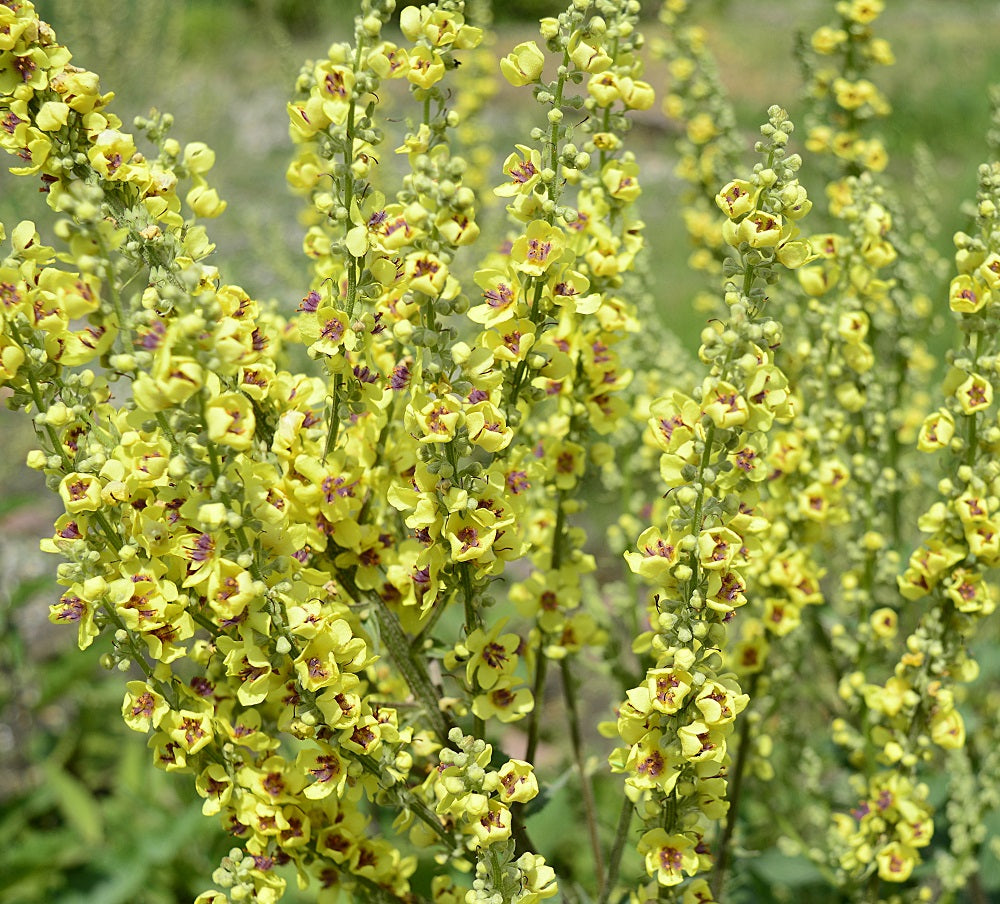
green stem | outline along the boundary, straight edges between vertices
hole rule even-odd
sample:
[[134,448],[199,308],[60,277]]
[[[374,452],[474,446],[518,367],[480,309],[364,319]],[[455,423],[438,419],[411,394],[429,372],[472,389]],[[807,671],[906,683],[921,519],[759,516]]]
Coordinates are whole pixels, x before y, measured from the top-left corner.
[[173,710],[180,710],[180,701],[172,686],[167,682],[155,678],[154,671],[145,658],[145,654],[136,641],[135,632],[129,629],[119,615],[114,606],[105,599],[101,603],[101,607],[116,629],[124,632],[128,639],[128,643],[132,661],[140,668],[146,678],[167,701]]
[[209,632],[213,638],[219,637],[222,633],[217,625],[216,625],[208,618],[203,614],[199,612],[188,610],[193,620]]
[[[513,408],[516,404],[524,379],[527,368],[527,359],[521,359],[515,369],[510,388],[508,399],[508,407]],[[533,295],[529,319],[534,327],[538,327],[541,320],[541,300],[545,284],[544,280],[538,278],[533,284]],[[536,330],[536,343],[537,341],[537,329]]]
[[983,885],[982,878],[980,871],[976,871],[969,879],[966,886],[966,889],[973,904],[988,904],[989,899]]
[[391,659],[403,675],[415,697],[420,701],[433,729],[441,741],[446,740],[450,727],[439,705],[439,698],[419,656],[415,656],[397,617],[380,598],[374,596],[375,610],[381,632]]
[[172,454],[176,455],[180,454],[181,448],[164,413],[160,411],[155,413],[155,420],[167,438],[171,448]]
[[[205,444],[209,459],[209,465],[216,483],[223,477],[223,468],[215,444],[210,441]],[[254,545],[247,534],[245,529],[242,525],[232,530],[240,548],[240,552],[254,553]],[[249,569],[255,579],[263,581],[264,577],[255,555]],[[237,505],[231,494],[223,492],[219,494],[227,507],[235,512]]]
[[[552,182],[547,185],[548,196],[554,203],[558,203],[561,184],[558,177],[559,141],[561,125],[559,119],[549,123],[549,131],[546,141],[544,151],[548,159],[548,166],[554,174]],[[568,50],[564,52],[561,70],[564,74],[560,75],[557,80],[555,94],[551,104],[552,110],[559,110],[562,106],[565,87],[568,77],[571,60]],[[555,209],[545,216],[551,226],[555,220]]]
[[627,796],[622,795],[622,804],[614,840],[608,858],[606,878],[604,882],[603,891],[598,900],[598,904],[606,904],[617,880],[621,860],[627,840],[634,809],[634,804]]
[[[712,884],[713,896],[720,900],[727,872],[732,839],[738,819],[746,767],[749,760],[750,720],[744,711],[739,732],[737,753],[731,775],[732,787],[725,825],[717,850]],[[751,677],[748,692],[752,701],[756,690],[757,675]]]
[[[965,464],[971,466],[975,463],[977,447],[977,420],[978,414],[974,412],[966,416],[967,431],[965,455]],[[978,367],[979,350],[981,344],[982,332],[978,331],[973,334],[972,341],[972,354],[973,368]]]
[[470,571],[471,567],[468,562],[459,563],[459,571],[463,592],[465,619],[465,625],[467,633],[483,627],[482,615],[475,603],[475,595]]
[[[701,530],[701,522],[705,496],[704,475],[711,461],[713,451],[716,428],[715,423],[711,422],[706,432],[703,451],[696,478],[699,488],[691,523],[691,535],[697,538]],[[687,583],[687,596],[689,600],[699,585],[699,553],[696,545],[690,554],[689,565],[692,574]]]
[[[534,763],[539,737],[540,714],[548,663],[544,650],[548,643],[548,634],[539,626],[539,636],[536,653],[536,667],[533,685],[533,694],[534,706],[529,717],[525,758],[527,762]],[[565,491],[559,490],[557,495],[556,514],[556,521],[553,532],[552,550],[549,568],[554,571],[560,569],[562,554],[562,540],[565,524],[565,511],[564,507]]]
[[396,796],[401,805],[411,810],[418,818],[432,829],[436,835],[450,847],[454,845],[455,840],[427,804],[414,795],[407,787],[394,784],[388,784],[384,781],[385,773],[381,766],[371,755],[362,754],[355,757],[366,771],[377,778],[381,787],[390,794]]
[[[75,465],[66,453],[58,434],[51,425],[45,424],[44,429],[53,452],[59,456],[64,475],[75,471]],[[103,513],[95,510],[91,515],[100,528],[112,551],[116,553],[122,547],[122,541]],[[37,411],[41,413],[46,407],[45,400],[32,367],[28,366],[25,370],[33,402]],[[7,325],[16,342],[24,353],[26,359],[30,360],[30,349],[25,342],[16,323],[11,321]],[[37,425],[35,427],[37,435]]]
[[526,749],[524,757],[526,762],[533,763],[535,758],[539,741],[539,716],[545,681],[547,674],[548,659],[544,654],[543,650],[547,640],[547,635],[540,630],[535,677],[532,689],[534,704],[530,717]]
[[114,341],[115,346],[127,350],[122,338],[125,332],[124,313],[111,258],[111,254],[100,228],[94,228],[93,232],[100,250],[105,278],[114,311],[118,332]]
[[323,459],[325,461],[336,444],[339,431],[340,421],[338,410],[340,397],[343,381],[342,375],[338,373],[334,378],[334,383],[331,395],[328,430],[324,446]]
[[580,777],[582,799],[594,861],[594,869],[597,880],[597,896],[603,896],[605,877],[602,849],[598,831],[596,807],[590,780],[587,774],[577,705],[576,690],[570,670],[568,657],[559,661],[572,749],[576,767]]
[[448,606],[448,604],[442,600],[436,600],[433,606],[433,610],[429,619],[423,627],[410,643],[410,648],[414,655],[420,655],[422,651],[424,643]]
[[[350,169],[354,161],[354,150],[356,105],[353,98],[349,105],[344,134],[343,160],[344,170],[342,205],[348,211],[347,228],[350,228],[350,214],[355,194],[355,180]],[[334,385],[332,390],[328,430],[324,446],[323,459],[327,458],[335,446],[339,429],[339,418],[338,411],[343,378],[339,372],[334,378]],[[360,263],[365,257],[357,258],[348,252],[346,255],[347,295],[345,310],[348,320],[352,319],[357,300],[358,274]],[[359,36],[355,52],[354,73],[360,72],[363,55],[364,41]]]

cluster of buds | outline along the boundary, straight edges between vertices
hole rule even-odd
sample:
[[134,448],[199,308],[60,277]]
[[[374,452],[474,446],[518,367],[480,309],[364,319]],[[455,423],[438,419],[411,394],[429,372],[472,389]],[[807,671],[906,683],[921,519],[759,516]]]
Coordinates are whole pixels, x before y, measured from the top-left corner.
[[498,771],[488,769],[494,752],[492,746],[483,741],[461,733],[461,729],[453,728],[448,738],[459,749],[444,748],[439,753],[440,764],[426,780],[432,785],[431,794],[436,801],[435,812],[457,824],[468,839],[468,846],[473,849],[486,848],[511,838],[511,805],[528,802],[538,794],[538,787],[531,764],[520,760],[508,760]]
[[893,772],[882,772],[871,779],[856,807],[849,814],[835,814],[833,847],[842,849],[839,866],[854,881],[866,879],[874,873],[884,882],[905,883],[920,860],[919,850],[930,845],[934,828],[931,811],[927,803],[928,789],[926,785],[915,785],[910,779]]

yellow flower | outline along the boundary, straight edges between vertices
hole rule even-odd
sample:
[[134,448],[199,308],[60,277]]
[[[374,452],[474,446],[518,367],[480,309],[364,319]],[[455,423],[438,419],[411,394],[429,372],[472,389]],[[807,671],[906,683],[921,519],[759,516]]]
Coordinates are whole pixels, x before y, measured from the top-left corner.
[[194,754],[208,746],[213,741],[214,735],[211,714],[206,711],[200,712],[184,709],[178,711],[168,710],[160,724],[161,730],[166,732],[175,743],[187,754]]
[[367,62],[369,67],[382,78],[396,78],[405,77],[409,70],[409,58],[406,50],[390,42],[383,41],[369,53]]
[[543,220],[533,220],[528,226],[526,231],[514,241],[511,250],[511,258],[517,270],[530,276],[540,276],[562,258],[565,245],[565,237],[562,231]]
[[475,282],[484,290],[482,293],[485,303],[471,308],[467,315],[470,320],[488,327],[496,325],[517,316],[521,289],[519,281],[504,271],[487,269],[475,272]]
[[320,800],[334,793],[339,797],[343,792],[348,778],[346,765],[333,747],[326,742],[318,742],[319,747],[300,751],[295,764],[298,772],[311,776],[314,780],[303,788],[303,795],[310,800]]
[[193,186],[186,196],[185,201],[197,217],[212,218],[219,216],[227,207],[227,203],[220,198],[217,191],[204,184]]
[[506,676],[498,679],[496,683],[489,691],[475,696],[473,700],[472,711],[479,718],[485,720],[495,718],[504,723],[514,722],[522,718],[534,708],[534,701],[530,690],[524,686],[517,687],[520,683],[518,679]]
[[927,416],[922,423],[918,436],[917,447],[920,451],[931,452],[947,447],[954,435],[955,431],[954,419],[950,412],[942,407],[935,412]]
[[495,516],[485,510],[471,512],[463,509],[448,516],[445,525],[445,535],[451,546],[452,560],[458,562],[465,562],[483,559],[489,562],[493,557],[492,546],[498,535],[498,531],[495,525]]
[[892,882],[905,882],[910,876],[914,867],[919,861],[919,856],[913,848],[898,842],[892,842],[880,850],[876,856],[878,867],[878,875],[883,881]]
[[990,298],[990,292],[985,286],[972,276],[965,274],[961,274],[952,279],[949,289],[949,303],[951,310],[961,313],[975,313],[981,310]]
[[648,696],[650,709],[666,714],[676,713],[683,706],[692,687],[693,676],[686,670],[676,667],[651,669],[647,671],[645,686]]
[[240,451],[249,449],[254,439],[256,422],[251,401],[248,397],[240,393],[223,393],[210,400],[205,406],[204,415],[209,439]]
[[85,511],[98,511],[102,505],[101,493],[102,485],[100,480],[93,475],[74,472],[68,474],[60,481],[59,492],[67,512],[74,513]]
[[688,138],[696,145],[703,145],[715,138],[719,133],[718,128],[710,113],[702,112],[693,116],[687,123],[686,130]]
[[960,713],[952,707],[935,710],[930,721],[930,729],[931,739],[940,747],[947,749],[959,749],[964,746],[966,737],[964,721]]
[[637,540],[637,551],[625,552],[625,558],[633,572],[653,583],[659,583],[665,580],[679,560],[678,549],[670,536],[664,537],[659,528],[654,525],[644,530]]
[[882,607],[872,612],[869,621],[874,633],[879,637],[885,639],[890,639],[896,635],[898,624],[898,617],[896,611],[886,607]]
[[500,70],[509,83],[515,86],[522,86],[536,81],[541,74],[544,66],[545,56],[534,41],[527,41],[516,45],[510,54],[500,60]]
[[703,412],[712,419],[718,427],[727,428],[738,426],[746,422],[749,414],[747,403],[736,387],[723,381],[719,381],[707,393],[703,401]]
[[540,177],[541,169],[541,158],[539,150],[518,144],[515,151],[508,156],[503,165],[502,170],[508,176],[509,181],[494,189],[494,193],[500,197],[510,197],[520,194],[530,194]]
[[404,272],[411,288],[415,290],[431,296],[437,296],[444,290],[448,275],[448,267],[440,258],[430,252],[416,251],[407,255],[404,261]]
[[488,633],[481,629],[474,630],[467,638],[464,645],[470,656],[466,664],[466,677],[468,682],[484,690],[493,688],[501,678],[512,674],[518,661],[517,651],[521,643],[521,638],[515,633],[500,634],[506,623],[506,619],[502,619],[490,628]]
[[41,106],[35,120],[36,126],[42,131],[57,131],[67,124],[70,109],[68,105],[61,101],[46,101]]
[[728,242],[735,246],[744,240],[754,248],[760,248],[775,247],[784,236],[783,221],[781,216],[760,210],[756,210],[747,215],[739,224],[736,234],[737,242]]
[[868,24],[878,17],[884,9],[884,0],[843,0],[841,14],[853,21],[860,24]]
[[588,82],[587,88],[588,92],[594,99],[599,107],[609,107],[621,98],[617,76],[612,72],[602,72],[598,74],[592,75]]
[[610,161],[604,168],[601,175],[601,180],[610,196],[624,203],[632,203],[640,196],[641,190],[638,179],[638,166],[633,162]]
[[162,356],[163,364],[155,369],[153,375],[140,372],[132,386],[133,397],[141,408],[150,412],[161,411],[184,402],[200,389],[205,379],[205,372],[199,363],[189,358]]
[[993,395],[992,384],[985,378],[978,374],[973,373],[960,385],[955,389],[955,395],[964,413],[970,415],[989,408],[992,403]]
[[130,169],[127,165],[135,153],[136,149],[131,136],[112,129],[107,129],[98,134],[88,155],[89,160],[96,170],[109,180],[126,178],[130,173]]
[[448,443],[454,439],[457,428],[464,423],[465,417],[460,400],[450,394],[440,398],[428,401],[418,408],[419,399],[415,399],[415,404],[407,413],[407,417],[412,417],[419,432],[417,438],[420,443]]
[[757,193],[752,184],[745,180],[733,180],[725,185],[717,195],[715,199],[717,206],[732,220],[736,220],[753,210],[756,201]]
[[667,752],[661,745],[662,736],[659,731],[654,730],[643,733],[638,742],[631,746],[624,764],[624,769],[628,774],[626,780],[629,785],[638,789],[650,789],[657,788],[668,794],[676,787],[680,772],[677,754]]
[[697,720],[677,729],[677,737],[681,746],[681,752],[686,760],[693,763],[708,762],[716,763],[724,761],[727,753],[726,738],[724,730],[720,728],[710,726],[702,720]]
[[640,839],[638,846],[639,853],[645,857],[646,870],[649,876],[656,878],[661,886],[671,887],[682,883],[685,874],[692,875],[698,870],[699,860],[693,839],[683,834],[669,834],[664,828],[657,828],[646,832]]
[[655,92],[651,85],[647,82],[626,76],[621,76],[618,82],[618,89],[623,101],[628,108],[638,110],[646,110],[651,108],[655,101]]
[[498,775],[500,784],[498,791],[504,803],[525,802],[534,798],[538,793],[538,784],[531,764],[521,760],[511,759],[500,768]]
[[813,33],[811,40],[811,45],[814,51],[820,54],[828,55],[833,53],[848,39],[848,35],[843,29],[839,29],[828,26],[822,26]]
[[[406,74],[406,79],[421,89],[430,89],[445,76],[446,69],[443,59],[437,52],[424,45],[418,45],[409,54],[409,68]],[[414,8],[408,7],[404,12]]]
[[603,72],[609,68],[613,62],[612,58],[603,47],[596,47],[583,40],[581,34],[576,32],[570,44],[569,49],[570,56],[577,68],[594,74]]
[[211,763],[198,776],[196,780],[196,789],[199,795],[206,799],[201,809],[204,815],[209,816],[218,814],[227,803],[231,800],[234,789],[234,783],[225,766],[217,763]]
[[866,53],[874,64],[887,66],[895,64],[895,58],[891,46],[888,41],[882,38],[872,38],[869,42],[866,48]]
[[491,798],[489,802],[487,812],[483,815],[470,821],[470,826],[481,847],[485,847],[500,841],[508,839],[511,833],[511,814],[509,809],[503,804]]
[[488,401],[483,401],[475,404],[466,411],[466,424],[471,442],[491,453],[495,453],[507,447],[513,439],[514,431],[507,425],[504,414],[494,405]]

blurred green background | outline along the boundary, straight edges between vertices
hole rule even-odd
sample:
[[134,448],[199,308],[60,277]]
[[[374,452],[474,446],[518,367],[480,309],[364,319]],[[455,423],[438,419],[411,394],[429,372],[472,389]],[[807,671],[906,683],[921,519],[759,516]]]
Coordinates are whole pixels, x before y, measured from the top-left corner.
[[[33,438],[23,418],[2,408],[0,415],[0,811],[0,834],[5,846],[0,873],[0,899],[6,904],[154,904],[189,900],[208,885],[211,872],[229,844],[203,816],[187,777],[171,778],[152,769],[144,740],[124,727],[119,714],[123,677],[98,669],[101,641],[81,655],[70,632],[47,624],[47,607],[59,594],[52,577],[57,562],[37,552],[37,538],[49,531],[57,509],[41,479],[22,465]],[[126,124],[152,107],[173,112],[178,140],[206,140],[218,153],[211,179],[231,206],[212,228],[224,277],[291,311],[308,288],[306,270],[298,260],[297,202],[285,190],[284,169],[290,153],[284,105],[303,59],[322,54],[331,41],[350,39],[353,4],[345,0],[117,0],[39,0],[36,6],[74,53],[77,64],[100,72],[105,89],[117,92],[116,109]],[[893,159],[889,173],[905,196],[913,185],[912,152],[919,143],[930,147],[938,179],[940,232],[932,241],[948,256],[952,231],[964,225],[963,203],[974,197],[977,165],[985,158],[989,112],[985,87],[1000,80],[1000,5],[994,0],[913,0],[889,4],[878,30],[893,44],[898,65],[877,75],[896,111],[883,130]],[[802,108],[800,77],[791,53],[797,28],[808,32],[831,17],[832,4],[809,0],[702,0],[699,12],[750,144],[769,103],[782,103],[794,118]],[[674,175],[673,126],[655,110],[641,116],[632,137],[643,175],[651,284],[659,309],[693,351],[703,318],[691,313],[689,298],[702,281],[686,271],[687,247],[677,198],[682,186]],[[537,120],[525,93],[503,86],[483,115],[493,131],[498,163]],[[497,7],[498,52],[537,34],[531,18],[557,12],[560,4],[535,0],[503,0]],[[0,219],[10,228],[19,218],[48,219],[34,180],[19,180],[0,171]],[[659,92],[667,82],[664,65],[653,62],[647,76]],[[926,290],[946,310],[941,285]],[[650,15],[649,36],[660,28]],[[288,901],[309,900],[290,891]]]

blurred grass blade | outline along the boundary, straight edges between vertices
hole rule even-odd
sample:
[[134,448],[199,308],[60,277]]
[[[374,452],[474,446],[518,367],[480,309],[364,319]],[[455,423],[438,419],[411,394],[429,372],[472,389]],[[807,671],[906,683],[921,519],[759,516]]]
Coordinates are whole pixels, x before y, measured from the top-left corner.
[[86,787],[76,778],[55,764],[50,762],[43,767],[46,781],[53,793],[55,803],[68,824],[74,828],[84,842],[91,844],[100,843],[103,839],[103,822],[99,804]]

